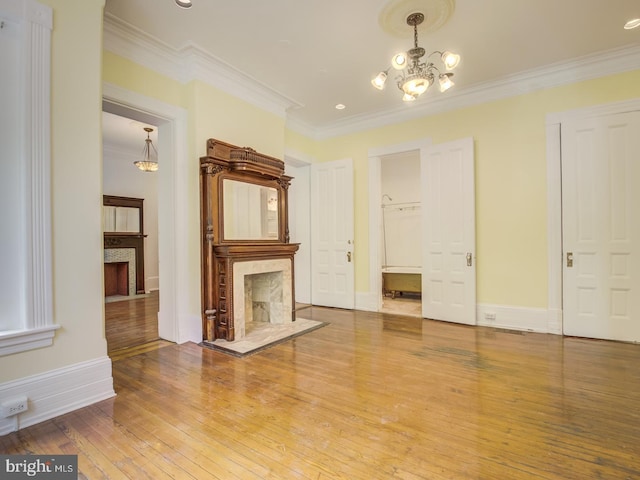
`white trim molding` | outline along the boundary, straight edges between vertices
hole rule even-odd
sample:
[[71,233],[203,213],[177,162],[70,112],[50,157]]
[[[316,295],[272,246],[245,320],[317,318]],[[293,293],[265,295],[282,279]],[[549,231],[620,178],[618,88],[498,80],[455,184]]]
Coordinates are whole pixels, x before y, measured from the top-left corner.
[[15,230],[26,247],[25,264],[26,278],[24,318],[15,320],[12,330],[0,331],[0,356],[52,345],[55,331],[60,325],[54,325],[52,291],[51,202],[51,133],[50,97],[51,93],[51,49],[52,9],[33,0],[22,1],[0,0],[0,13],[21,25],[22,62],[20,66],[24,89],[16,94],[20,99],[24,115],[21,126],[22,138],[21,155],[23,183],[25,187],[22,198],[17,199],[17,204],[24,206],[26,227],[23,232]]
[[100,358],[13,381],[0,384],[0,403],[6,400],[19,397],[27,397],[27,411],[7,418],[0,418],[0,435],[4,435],[92,404],[116,396],[113,388],[111,360],[106,356]]

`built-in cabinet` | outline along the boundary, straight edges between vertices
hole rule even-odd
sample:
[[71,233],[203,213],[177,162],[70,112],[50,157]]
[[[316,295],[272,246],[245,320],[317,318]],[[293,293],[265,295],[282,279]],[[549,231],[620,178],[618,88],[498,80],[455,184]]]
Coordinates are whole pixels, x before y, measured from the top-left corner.
[[253,262],[250,269],[263,272],[267,261],[286,260],[287,270],[284,278],[287,295],[286,311],[294,315],[294,293],[293,257],[299,246],[290,242],[288,222],[288,193],[291,177],[284,175],[284,161],[259,153],[249,147],[240,147],[210,138],[207,143],[207,155],[200,158],[202,295],[203,336],[205,341],[220,339],[232,341],[236,338],[236,322],[238,313],[248,311],[235,304],[244,301],[234,297],[234,292],[239,290],[235,284],[234,267],[241,262]]

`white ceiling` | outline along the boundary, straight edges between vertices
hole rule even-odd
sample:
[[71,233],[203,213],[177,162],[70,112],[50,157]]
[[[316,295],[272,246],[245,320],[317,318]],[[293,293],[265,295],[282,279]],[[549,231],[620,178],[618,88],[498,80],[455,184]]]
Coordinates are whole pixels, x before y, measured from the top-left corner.
[[[169,48],[176,50],[195,45],[217,59],[286,98],[296,105],[287,112],[287,118],[311,129],[322,129],[341,122],[414,108],[420,103],[427,103],[439,97],[471,90],[533,70],[540,69],[570,60],[622,48],[640,46],[640,28],[624,31],[623,26],[628,19],[640,17],[640,0],[456,0],[452,15],[444,25],[434,31],[419,32],[419,44],[429,52],[436,50],[451,50],[460,54],[463,60],[454,73],[455,87],[442,95],[435,87],[412,105],[403,104],[399,89],[390,81],[384,91],[375,90],[369,82],[378,71],[388,68],[391,55],[412,46],[412,29],[407,25],[406,38],[398,38],[386,32],[380,25],[380,14],[389,3],[396,3],[403,8],[419,10],[424,3],[431,4],[435,0],[269,0],[193,0],[193,7],[187,10],[178,8],[173,0],[106,0],[105,16],[123,21],[150,35]],[[334,109],[338,102],[347,105],[343,111]],[[437,3],[454,3],[453,0],[437,0]],[[140,127],[141,146],[145,136]]]

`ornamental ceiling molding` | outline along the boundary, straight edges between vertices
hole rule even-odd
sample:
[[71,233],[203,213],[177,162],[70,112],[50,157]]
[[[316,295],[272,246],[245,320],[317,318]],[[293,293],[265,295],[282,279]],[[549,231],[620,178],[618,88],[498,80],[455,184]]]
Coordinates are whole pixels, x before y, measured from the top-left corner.
[[103,27],[104,49],[184,84],[194,80],[199,80],[278,116],[284,119],[288,110],[300,108],[302,104],[268,87],[255,78],[239,70],[208,53],[195,44],[189,44],[180,49],[175,49],[155,37],[120,19],[109,13],[105,13]]
[[389,125],[550,88],[636,70],[640,64],[640,46],[623,47],[558,63],[450,92],[444,97],[429,97],[407,109],[405,104],[388,111],[348,117],[325,127],[316,127],[300,121],[290,114],[304,105],[271,89],[254,78],[241,72],[192,44],[178,50],[106,12],[104,19],[104,49],[184,84],[194,80],[199,80],[285,119],[287,128],[313,139],[321,140]]

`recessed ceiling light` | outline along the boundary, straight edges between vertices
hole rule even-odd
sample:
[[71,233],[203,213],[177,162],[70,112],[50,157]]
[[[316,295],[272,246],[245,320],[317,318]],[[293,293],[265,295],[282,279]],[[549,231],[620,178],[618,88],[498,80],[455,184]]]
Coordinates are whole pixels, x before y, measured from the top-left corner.
[[192,3],[191,0],[175,0],[175,2],[179,7],[187,9],[192,7]]
[[343,104],[339,103],[340,104],[336,104],[335,107],[338,110],[342,110],[346,108],[347,107]]
[[629,20],[629,21],[625,23],[624,28],[628,30],[636,28],[640,26],[640,18],[634,18],[636,19]]

